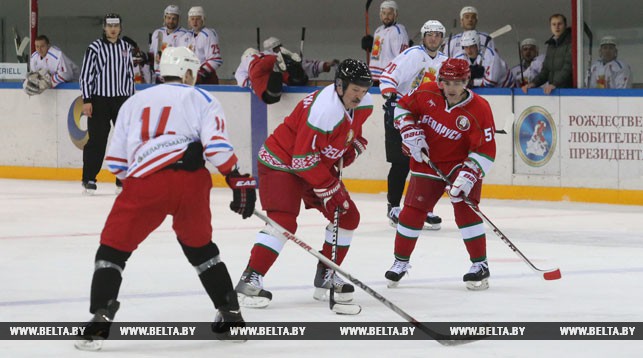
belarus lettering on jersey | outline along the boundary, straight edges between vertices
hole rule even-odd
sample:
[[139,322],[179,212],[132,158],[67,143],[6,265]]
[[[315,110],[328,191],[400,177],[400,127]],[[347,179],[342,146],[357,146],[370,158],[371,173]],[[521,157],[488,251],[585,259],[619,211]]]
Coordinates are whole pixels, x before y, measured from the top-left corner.
[[370,54],[370,60],[369,67],[374,81],[379,81],[381,75],[387,65],[398,55],[408,47],[409,38],[405,26],[400,24],[395,24],[387,27],[383,25],[379,26],[373,34],[374,40],[372,50]]
[[200,141],[204,148],[204,156],[223,174],[228,173],[238,161],[229,141],[223,109],[218,101],[200,88],[178,84],[162,84],[140,91],[126,101],[119,111],[113,136],[105,159],[109,169],[120,179],[127,177],[145,177],[179,160],[191,142]]
[[294,173],[302,178],[314,187],[323,187],[329,185],[335,178],[331,173],[330,169],[344,153],[354,139],[362,136],[362,126],[372,112],[373,104],[371,95],[367,93],[357,107],[351,111],[346,111],[343,104],[335,90],[336,85],[332,84],[310,94],[300,101],[295,108],[275,130],[268,138],[259,152],[258,159],[265,165],[273,169]]
[[[451,175],[468,158],[478,165],[483,175],[489,172],[494,162],[496,153],[494,120],[491,109],[487,101],[478,95],[467,89],[468,98],[450,108],[436,82],[423,84],[413,91],[400,99],[395,110],[395,126],[399,129],[409,122],[417,124],[424,132],[429,149],[430,159],[446,174]],[[415,175],[428,176],[439,179],[436,173],[426,164],[411,160],[411,172]]]
[[152,32],[151,40],[149,47],[149,53],[154,59],[154,71],[156,76],[160,76],[159,67],[160,56],[159,55],[165,48],[183,46],[184,41],[183,37],[187,35],[188,31],[182,27],[178,27],[171,33],[167,34],[167,28],[164,26]]
[[459,54],[456,58],[467,60],[471,64],[483,65],[485,71],[483,78],[474,79],[473,82],[474,87],[511,87],[513,84],[513,78],[512,74],[504,60],[499,56],[497,52],[489,48],[483,54],[481,50],[477,57],[473,61],[464,53]]
[[[449,42],[449,37],[446,37],[443,52],[451,58],[455,58],[464,52],[461,44],[462,32],[451,37]],[[495,42],[491,38],[488,33],[478,31],[479,37],[479,47],[481,48],[484,46],[491,49],[495,51]]]
[[48,51],[45,57],[41,58],[37,51],[31,55],[30,64],[30,71],[34,72],[44,68],[51,76],[52,80],[52,87],[55,87],[61,83],[77,80],[80,72],[78,66],[70,60],[67,56],[63,54],[61,50],[55,46],[51,46]]
[[539,55],[533,59],[529,66],[526,67],[522,66],[522,72],[521,69],[521,65],[517,65],[511,68],[511,72],[514,80],[514,87],[521,87],[532,81],[541,71],[544,60],[545,55]]
[[382,95],[389,93],[397,93],[399,97],[406,94],[423,83],[436,81],[438,72],[442,64],[448,57],[440,51],[434,58],[430,57],[424,45],[419,45],[409,48],[400,54],[388,65],[380,78],[380,88]]
[[607,63],[600,60],[594,62],[591,67],[590,74],[590,79],[589,88],[631,88],[632,86],[631,71],[630,66],[622,61],[616,59]]
[[223,64],[223,60],[221,56],[218,36],[214,29],[203,27],[197,34],[192,30],[187,33],[183,38],[183,46],[187,47],[195,53],[201,62],[201,68],[210,73],[214,71]]

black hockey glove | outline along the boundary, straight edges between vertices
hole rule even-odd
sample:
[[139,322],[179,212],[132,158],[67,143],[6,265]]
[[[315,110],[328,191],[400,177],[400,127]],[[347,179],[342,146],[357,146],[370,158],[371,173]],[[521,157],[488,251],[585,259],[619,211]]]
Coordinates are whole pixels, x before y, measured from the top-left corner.
[[393,93],[386,101],[382,107],[384,111],[385,126],[392,128],[394,128],[394,114],[397,103],[396,99],[397,95],[397,94]]
[[235,212],[242,215],[243,220],[253,215],[256,199],[256,180],[249,174],[240,174],[236,168],[226,176],[226,182],[233,191],[233,200],[230,204],[230,209]]
[[373,45],[374,40],[373,36],[369,35],[365,35],[361,40],[361,48],[368,52],[371,52]]
[[477,79],[482,78],[484,77],[485,69],[482,65],[476,64],[470,66],[471,76],[472,79]]

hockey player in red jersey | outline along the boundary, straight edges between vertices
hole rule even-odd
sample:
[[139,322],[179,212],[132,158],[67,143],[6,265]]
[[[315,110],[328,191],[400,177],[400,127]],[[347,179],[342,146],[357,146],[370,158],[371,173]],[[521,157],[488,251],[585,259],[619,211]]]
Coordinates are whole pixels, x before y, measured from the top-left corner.
[[211,178],[204,162],[204,157],[224,175],[234,194],[229,208],[247,218],[253,214],[255,202],[255,180],[249,174],[241,175],[237,168],[237,158],[228,138],[225,119],[221,104],[208,93],[194,86],[200,62],[196,55],[185,47],[168,47],[163,52],[159,66],[164,83],[139,92],[127,100],[120,109],[112,139],[106,158],[110,171],[123,181],[123,191],[116,199],[101,234],[100,246],[97,251],[91,288],[90,311],[94,316],[86,326],[76,347],[82,350],[97,350],[108,336],[111,323],[119,306],[118,295],[126,262],[142,241],[163,222],[167,215],[173,215],[172,225],[184,254],[195,270],[216,311],[216,316],[212,328],[217,338],[228,340],[230,326],[244,325],[234,288],[226,266],[219,254],[219,248],[212,241],[212,233],[210,203]]
[[[463,279],[470,290],[482,290],[488,288],[489,269],[487,264],[485,231],[482,220],[462,199],[464,195],[477,204],[480,200],[482,179],[491,169],[496,152],[494,119],[488,101],[466,88],[470,75],[469,65],[466,60],[450,58],[443,63],[439,71],[438,82],[425,83],[399,100],[395,113],[395,125],[401,132],[404,152],[411,157],[411,178],[404,205],[399,217],[394,249],[395,261],[385,276],[389,281],[389,287],[396,287],[410,267],[409,260],[423,226],[427,213],[447,189],[454,209],[455,221],[458,226],[473,265]],[[427,155],[434,164],[454,183],[449,189],[439,175],[424,162],[423,154]]]
[[[343,184],[338,178],[336,166],[342,157],[344,167],[349,166],[366,147],[367,141],[362,136],[362,126],[372,112],[372,100],[368,90],[372,83],[371,73],[365,63],[350,58],[339,64],[334,83],[305,97],[267,139],[258,154],[259,185],[261,204],[269,217],[292,233],[297,231],[297,220],[302,200],[307,208],[319,210],[330,222],[325,231],[325,241],[321,251],[324,256],[331,258],[333,235],[333,217],[336,207],[340,209],[336,262],[340,265],[345,257],[360,219],[359,212]],[[266,229],[257,234],[248,264],[236,288],[241,306],[250,307],[266,307],[272,299],[272,294],[263,288],[263,279],[283,248],[287,239],[274,236]],[[334,281],[336,302],[347,302],[352,300],[354,287],[344,281],[324,265],[318,263],[314,283],[315,288],[314,299],[323,300]]]

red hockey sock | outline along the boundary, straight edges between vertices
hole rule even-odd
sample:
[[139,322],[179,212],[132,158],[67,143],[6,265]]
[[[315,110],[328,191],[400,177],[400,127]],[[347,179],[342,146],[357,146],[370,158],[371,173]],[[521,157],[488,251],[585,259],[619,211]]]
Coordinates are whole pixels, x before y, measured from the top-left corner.
[[486,236],[482,235],[477,237],[470,240],[464,240],[464,243],[469,254],[471,262],[478,262],[486,260]]
[[248,266],[253,270],[258,273],[265,276],[268,271],[278,257],[278,253],[274,251],[263,245],[255,244],[252,249],[250,258]]
[[399,217],[399,222],[395,238],[394,256],[399,260],[408,261],[415,247],[418,238],[423,227],[427,212],[421,210],[410,206],[405,206],[402,210]]
[[[340,266],[346,256],[349,249],[349,246],[338,246],[336,252],[336,258],[335,262]],[[326,258],[333,260],[331,259],[332,249],[332,245],[326,242],[324,242],[323,247],[321,252]]]

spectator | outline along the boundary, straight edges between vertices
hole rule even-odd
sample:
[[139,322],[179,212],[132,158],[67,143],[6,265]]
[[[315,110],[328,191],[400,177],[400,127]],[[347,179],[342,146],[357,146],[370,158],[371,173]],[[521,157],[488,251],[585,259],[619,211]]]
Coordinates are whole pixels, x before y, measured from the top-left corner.
[[478,32],[473,30],[463,32],[460,44],[464,52],[456,57],[459,59],[464,59],[470,64],[471,80],[470,87],[510,87],[513,83],[512,75],[507,65],[497,52],[491,49],[480,46]]
[[150,68],[147,54],[142,51],[134,40],[124,35],[123,40],[130,44],[132,48],[133,71],[135,84],[150,84],[152,80],[152,74]]
[[522,86],[523,93],[527,93],[528,88],[539,87],[545,84],[543,88],[544,94],[548,95],[556,88],[569,88],[573,87],[572,43],[571,28],[567,28],[567,21],[565,16],[561,14],[553,14],[549,19],[552,36],[546,43],[548,46],[541,72],[531,81],[527,84]]
[[[134,79],[133,74],[132,49],[130,45],[119,37],[122,31],[122,18],[117,14],[110,13],[105,16],[103,22],[103,36],[90,44],[84,56],[80,77],[80,85],[84,104],[81,112],[88,117],[87,124],[89,138],[83,149],[83,163],[82,182],[85,194],[93,195],[97,188],[96,177],[101,168],[111,127],[110,121],[115,124],[119,109],[128,97],[134,94]],[[122,185],[117,177],[116,182],[117,187],[116,192],[120,193]]]
[[54,88],[61,83],[78,80],[79,70],[78,66],[69,59],[59,48],[50,45],[49,38],[43,34],[35,38],[35,45],[36,51],[31,55],[30,64],[30,73],[28,74],[23,86],[28,95],[34,95],[39,94],[50,88]]
[[218,36],[214,29],[204,27],[205,15],[204,9],[200,6],[195,6],[189,9],[188,15],[189,23],[191,29],[183,39],[184,45],[193,51],[197,56],[201,62],[201,66],[198,72],[197,84],[218,84],[219,80],[216,71],[223,63],[220,51]]
[[380,77],[385,68],[394,58],[408,47],[409,41],[408,35],[405,26],[401,24],[397,24],[398,12],[398,6],[396,2],[388,0],[382,2],[380,6],[380,17],[382,24],[374,31],[374,36],[369,35],[362,37],[362,49],[366,50],[369,54],[369,66],[373,79],[374,85],[379,85]]
[[158,83],[162,82],[162,78],[159,73],[159,63],[162,51],[167,47],[175,47],[180,46],[183,42],[183,37],[187,35],[188,31],[179,25],[180,15],[180,10],[178,5],[168,5],[164,11],[164,26],[154,31],[150,39],[149,50],[149,56],[154,59],[154,63],[153,67],[154,73],[153,80]]
[[[461,42],[464,31],[476,30],[478,19],[478,12],[476,8],[472,6],[464,6],[460,12],[460,25],[463,31],[463,32],[453,36],[450,35],[448,39],[446,39],[444,52],[449,57],[454,58],[463,53]],[[495,43],[488,33],[478,31],[479,38],[478,43],[487,48],[491,48],[495,53]]]
[[591,67],[589,85],[590,88],[632,88],[631,71],[630,66],[621,60],[617,60],[617,45],[616,38],[612,36],[605,36],[600,40],[599,57],[600,59],[594,62]]
[[511,70],[514,81],[514,87],[521,87],[533,80],[536,75],[541,71],[544,59],[544,55],[539,55],[536,40],[532,38],[527,38],[520,42],[520,64],[515,66]]

